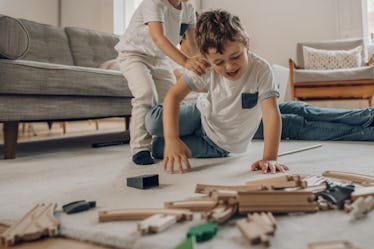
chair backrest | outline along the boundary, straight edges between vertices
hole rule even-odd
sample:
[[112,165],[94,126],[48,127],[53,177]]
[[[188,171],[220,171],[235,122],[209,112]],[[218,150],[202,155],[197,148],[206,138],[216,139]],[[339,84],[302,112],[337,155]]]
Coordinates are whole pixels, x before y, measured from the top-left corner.
[[365,44],[363,38],[351,38],[353,39],[332,40],[332,41],[310,42],[301,42],[297,43],[296,54],[296,63],[298,67],[303,68],[304,68],[303,46],[306,46],[311,47],[316,49],[333,50],[347,50],[355,48],[361,45],[362,47],[361,56],[362,60],[361,65],[363,66],[366,64],[367,60],[367,53]]

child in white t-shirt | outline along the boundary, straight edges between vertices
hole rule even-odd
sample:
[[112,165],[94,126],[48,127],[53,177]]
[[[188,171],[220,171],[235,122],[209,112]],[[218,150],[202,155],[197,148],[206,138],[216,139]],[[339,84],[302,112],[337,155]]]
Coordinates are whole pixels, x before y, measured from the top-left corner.
[[[278,162],[277,158],[281,132],[281,120],[277,101],[278,93],[270,65],[263,59],[249,51],[249,39],[240,22],[239,18],[223,10],[215,10],[202,13],[199,17],[196,28],[196,40],[201,54],[212,64],[212,69],[202,76],[187,71],[177,83],[169,91],[164,102],[164,106],[156,106],[147,114],[146,121],[147,130],[153,135],[158,137],[153,143],[152,152],[155,157],[164,159],[163,165],[165,170],[174,172],[174,164],[178,166],[179,172],[184,173],[183,164],[187,169],[191,168],[188,158],[193,157],[225,157],[231,152],[240,153],[246,151],[248,144],[257,130],[262,117],[264,128],[264,147],[262,159],[255,162],[251,165],[252,170],[261,169],[264,173],[288,170],[287,166]],[[192,91],[207,91],[207,93],[198,99],[196,105],[179,105],[185,96]],[[163,126],[161,121],[163,115]]]
[[151,141],[151,136],[147,133],[144,123],[144,119],[147,112],[151,107],[159,103],[162,103],[168,89],[172,86],[175,81],[173,70],[169,65],[168,60],[171,59],[180,65],[200,75],[204,74],[207,63],[201,56],[190,57],[182,53],[176,46],[180,40],[180,29],[182,25],[187,25],[186,36],[190,50],[197,50],[194,38],[194,30],[196,22],[195,10],[192,5],[187,3],[189,0],[144,0],[135,12],[126,31],[115,48],[119,54],[120,68],[128,83],[129,88],[134,98],[132,100],[132,116],[130,126],[130,145],[133,162],[140,165],[145,165],[154,163],[150,153]]

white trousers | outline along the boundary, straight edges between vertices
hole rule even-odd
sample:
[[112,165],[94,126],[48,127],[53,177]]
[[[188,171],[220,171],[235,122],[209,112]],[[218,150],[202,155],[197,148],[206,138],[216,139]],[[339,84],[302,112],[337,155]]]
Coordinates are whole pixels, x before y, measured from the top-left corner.
[[119,56],[121,73],[122,72],[128,83],[129,88],[134,98],[132,100],[132,107],[130,127],[130,147],[132,155],[144,150],[151,151],[151,135],[145,130],[145,116],[149,109],[154,105],[162,103],[168,90],[175,82],[175,78],[168,58],[156,58],[147,56],[142,54],[132,53],[121,53]]

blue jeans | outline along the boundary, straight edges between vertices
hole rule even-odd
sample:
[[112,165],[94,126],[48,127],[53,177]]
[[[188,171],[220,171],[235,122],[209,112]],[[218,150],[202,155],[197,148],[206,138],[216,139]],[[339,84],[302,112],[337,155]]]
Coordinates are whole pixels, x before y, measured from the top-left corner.
[[[374,108],[370,108],[350,110],[344,109],[315,107],[303,102],[287,102],[279,105],[282,119],[282,139],[301,140],[314,140],[369,141],[374,141]],[[263,129],[262,122],[254,137],[256,139],[263,139]]]
[[[201,123],[200,113],[195,104],[184,104],[180,106],[179,123],[179,135],[182,141],[188,146],[192,153],[192,157],[198,158],[226,157],[229,153],[219,147],[210,140],[202,128]],[[152,108],[148,112],[145,118],[145,126],[147,130],[154,138],[152,144],[152,156],[158,159],[162,159],[164,150],[165,142],[163,136],[163,125],[162,121],[163,105],[157,105]]]

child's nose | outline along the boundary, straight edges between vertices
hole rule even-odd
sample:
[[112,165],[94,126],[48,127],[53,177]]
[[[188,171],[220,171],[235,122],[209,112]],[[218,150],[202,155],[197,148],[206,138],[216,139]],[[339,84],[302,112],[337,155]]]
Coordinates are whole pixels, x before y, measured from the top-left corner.
[[227,63],[226,63],[225,67],[227,71],[229,71],[234,68],[234,64],[229,62]]

